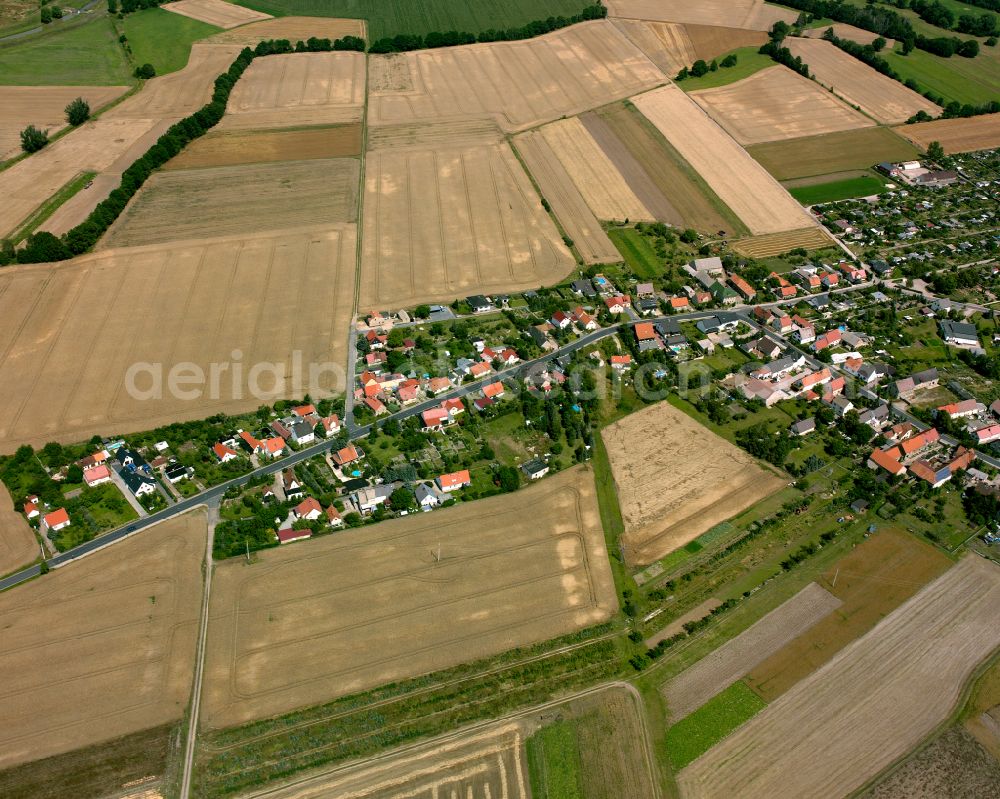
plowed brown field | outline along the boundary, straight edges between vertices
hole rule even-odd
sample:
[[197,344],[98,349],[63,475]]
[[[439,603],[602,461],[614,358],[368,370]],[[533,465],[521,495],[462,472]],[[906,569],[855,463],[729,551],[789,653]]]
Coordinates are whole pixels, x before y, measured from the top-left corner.
[[422,145],[414,149],[377,149],[367,155],[363,217],[364,235],[360,304],[362,310],[408,307],[423,302],[447,301],[474,293],[522,290],[560,281],[576,264],[542,205],[540,198],[506,142],[462,147]]
[[372,94],[369,103],[369,121],[371,125],[398,124],[447,119],[494,117],[505,131],[517,131],[612,102],[664,82],[667,78],[609,21],[591,21],[528,40],[444,48],[371,58]]
[[313,128],[302,130],[284,130],[211,133],[194,141],[163,167],[167,170],[222,166],[285,161],[296,161],[361,156],[361,126],[356,123],[325,128]]
[[975,555],[969,555],[883,620],[878,625],[679,773],[678,782],[684,798],[705,797],[848,796],[931,733],[953,710],[971,673],[1000,643],[1000,616],[995,612],[1000,599],[1000,567]]
[[831,89],[850,104],[856,106],[880,122],[890,124],[901,123],[922,109],[933,117],[941,113],[941,108],[898,82],[877,72],[869,66],[824,40],[790,37],[786,42],[793,55],[801,57],[819,83]]
[[813,82],[780,65],[775,65],[737,82],[721,87],[694,92],[689,95],[742,145],[814,135],[874,126],[875,122],[851,108]]
[[177,2],[165,3],[162,7],[167,10],[220,28],[227,29],[248,23],[272,18],[270,15],[247,8],[222,0],[177,0]]
[[[95,435],[149,429],[161,424],[256,408],[269,397],[302,396],[306,386],[292,386],[292,360],[298,351],[304,364],[336,363],[341,371],[319,375],[320,390],[342,390],[347,326],[352,312],[357,236],[353,224],[336,229],[325,228],[183,242],[134,249],[110,250],[54,265],[8,267],[0,272],[0,381],[9,388],[0,394],[0,451],[8,453],[24,442],[40,446],[50,440],[78,441]],[[129,367],[140,362],[163,365],[163,399],[130,396],[125,383]],[[206,375],[199,397],[173,396],[166,377],[172,367],[189,361]],[[281,387],[270,370],[259,376],[260,398],[249,392],[251,366],[272,362],[286,384]],[[237,378],[232,370],[219,374],[214,389],[209,378],[212,363],[241,365],[242,375]],[[139,377],[137,388],[151,389],[151,379]]]
[[0,595],[0,626],[4,631],[4,645],[0,651],[0,668],[5,676],[0,695],[4,710],[4,723],[0,729],[0,768],[71,750],[181,719],[188,703],[192,679],[202,591],[201,565],[205,554],[206,518],[203,511],[194,511],[165,522],[109,549],[53,572],[36,581]]
[[235,236],[296,228],[348,223],[356,221],[360,162],[356,159],[307,160],[165,171],[154,174],[144,185],[100,243],[100,248],[128,247],[221,236]]
[[263,551],[254,565],[234,559],[218,564],[213,587],[203,717],[209,727],[223,727],[269,716],[540,641],[606,620],[617,608],[591,469],[578,466],[523,490],[514,505],[508,497],[495,497],[425,515],[419,514],[301,544]]
[[754,234],[772,233],[798,229],[816,224],[809,214],[758,164],[687,95],[675,86],[668,86],[633,98],[636,107],[649,119],[680,154],[700,175],[723,201]]
[[992,114],[975,117],[941,120],[902,126],[894,129],[925,151],[932,141],[939,141],[947,153],[958,153],[1000,147],[1000,114]]
[[602,433],[612,467],[625,525],[623,540],[627,560],[632,566],[648,564],[691,541],[718,523],[735,515],[786,484],[786,478],[762,468],[746,452],[713,433],[667,402],[661,402],[609,426]]
[[53,133],[67,126],[64,109],[74,99],[81,96],[87,101],[93,113],[129,90],[127,86],[98,87],[94,86],[0,86],[0,162],[20,154],[20,131],[30,124]]

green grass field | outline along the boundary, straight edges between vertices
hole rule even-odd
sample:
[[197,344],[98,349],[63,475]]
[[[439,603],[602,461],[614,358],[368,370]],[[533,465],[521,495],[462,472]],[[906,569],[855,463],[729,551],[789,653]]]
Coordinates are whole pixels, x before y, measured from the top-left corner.
[[608,236],[622,255],[626,263],[638,277],[651,279],[663,273],[663,264],[657,257],[652,246],[644,236],[633,228],[615,228],[608,229]]
[[530,782],[533,799],[582,799],[581,767],[576,730],[572,721],[558,721],[541,729],[528,739],[526,746]]
[[150,63],[154,66],[157,76],[180,70],[187,64],[193,42],[222,31],[222,29],[184,16],[157,8],[151,8],[125,16],[124,25],[125,32],[136,64]]
[[693,761],[765,707],[766,703],[742,681],[738,681],[718,694],[697,710],[670,728],[667,733],[666,740],[671,763],[675,769],[679,770]]
[[879,193],[884,186],[883,182],[874,176],[864,175],[855,177],[807,186],[794,187],[788,190],[794,198],[804,205],[812,205],[840,200],[867,196]]
[[924,90],[929,90],[943,97],[947,101],[957,101],[961,103],[979,104],[993,100],[1000,100],[1000,52],[997,47],[982,47],[979,56],[973,59],[956,56],[945,59],[920,50],[914,50],[908,55],[902,56],[897,45],[896,51],[883,53],[886,59],[897,73],[905,80],[912,79]]
[[109,18],[101,16],[81,25],[59,29],[32,37],[0,49],[0,85],[126,85],[132,83],[131,69]]
[[454,30],[475,33],[490,29],[514,27],[551,16],[568,16],[578,13],[588,4],[588,0],[481,0],[472,3],[465,0],[423,0],[419,3],[402,0],[241,0],[238,4],[276,16],[300,15],[307,16],[358,18],[368,20],[369,38],[373,40],[402,33],[425,34],[429,32]]
[[[729,68],[720,68],[714,72],[710,72],[699,78],[689,77],[676,84],[686,92],[712,88],[730,84],[745,78],[761,70],[775,65],[774,61],[768,56],[760,54],[757,47],[745,47],[731,51],[738,59],[737,64]],[[721,62],[729,53],[718,57],[716,61]]]

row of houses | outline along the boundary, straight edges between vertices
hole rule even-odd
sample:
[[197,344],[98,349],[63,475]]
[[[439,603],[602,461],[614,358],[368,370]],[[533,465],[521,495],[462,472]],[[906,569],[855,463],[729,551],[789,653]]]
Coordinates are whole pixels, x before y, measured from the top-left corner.
[[897,443],[873,450],[867,461],[868,468],[882,470],[894,476],[910,475],[929,484],[933,488],[938,488],[961,471],[968,469],[975,459],[975,452],[962,446],[952,449],[943,445],[938,432],[934,427],[925,431],[908,433]]
[[258,436],[248,431],[240,429],[230,436],[214,444],[212,450],[217,460],[221,463],[233,462],[243,454],[268,459],[274,459],[282,456],[289,451],[289,443],[293,442],[300,447],[316,442],[316,429],[322,429],[325,436],[335,435],[340,431],[342,426],[338,415],[320,416],[313,404],[307,404],[293,408],[290,416],[273,421],[265,431]]

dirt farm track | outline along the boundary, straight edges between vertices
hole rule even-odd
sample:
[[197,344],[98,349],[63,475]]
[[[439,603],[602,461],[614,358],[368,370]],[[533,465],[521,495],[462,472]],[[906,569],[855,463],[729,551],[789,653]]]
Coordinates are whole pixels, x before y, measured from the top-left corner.
[[5,677],[0,693],[5,718],[0,733],[0,769],[178,720],[185,711],[191,687],[202,583],[201,568],[205,548],[206,522],[203,511],[194,511],[164,523],[37,581],[0,595],[0,627],[3,631],[0,668]]
[[223,727],[277,714],[549,638],[601,622],[616,610],[616,598],[599,518],[592,472],[579,466],[524,490],[513,504],[509,497],[496,497],[426,515],[419,514],[318,540],[261,553],[251,567],[237,558],[218,565],[213,586],[205,683],[204,719],[207,727]]

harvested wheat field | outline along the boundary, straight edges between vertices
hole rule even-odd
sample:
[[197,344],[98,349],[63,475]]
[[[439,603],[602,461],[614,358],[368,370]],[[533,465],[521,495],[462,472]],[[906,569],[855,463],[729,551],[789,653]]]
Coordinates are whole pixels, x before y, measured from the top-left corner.
[[877,72],[869,66],[824,40],[789,37],[786,42],[793,55],[801,57],[820,84],[831,89],[849,104],[857,107],[881,123],[894,124],[900,123],[922,110],[933,116],[941,114],[941,108],[897,81]]
[[707,116],[692,99],[675,86],[667,86],[633,98],[633,102],[689,164],[695,169],[721,199],[754,234],[772,233],[798,229],[816,224],[811,216],[758,164],[720,127]]
[[446,143],[435,147],[374,149],[366,158],[364,207],[363,212],[364,236],[361,267],[361,305],[363,309],[407,307],[424,302],[445,301],[475,293],[524,290],[558,282],[576,265],[523,169],[507,142],[453,148]]
[[368,763],[297,779],[287,787],[270,787],[262,791],[245,794],[247,798],[266,795],[270,799],[400,799],[404,797],[436,797],[530,799],[528,771],[524,756],[525,724],[522,720],[510,720],[464,734],[455,733],[381,757]]
[[241,50],[238,45],[216,46],[194,43],[187,64],[182,70],[153,78],[145,83],[141,91],[123,101],[105,114],[103,118],[169,118],[173,120],[189,115],[202,108],[211,99],[215,78],[227,71]]
[[372,84],[368,118],[371,125],[404,124],[422,121],[484,117],[495,118],[504,130],[513,132],[609,103],[665,82],[666,76],[611,23],[603,20],[583,23],[529,40],[452,47],[371,58]]
[[4,709],[4,724],[0,730],[0,769],[56,754],[181,719],[188,703],[192,679],[202,590],[201,565],[205,554],[206,516],[200,509],[166,521],[128,540],[0,596],[0,626],[4,631],[4,646],[0,654],[0,669],[5,676],[0,696]]
[[836,609],[842,601],[816,583],[811,583],[802,590],[738,635],[678,675],[665,686],[664,691],[672,724],[685,717],[744,675],[756,665]]
[[612,467],[625,526],[623,539],[626,557],[630,565],[645,565],[684,545],[720,522],[735,515],[785,485],[787,480],[778,474],[760,467],[750,455],[712,432],[667,402],[661,402],[606,427],[602,433]]
[[337,126],[291,130],[212,132],[194,141],[164,166],[165,170],[200,168],[286,161],[300,161],[360,156],[362,143],[360,123]]
[[[244,412],[283,396],[300,396],[307,391],[308,371],[301,386],[293,385],[293,355],[300,352],[302,364],[328,364],[337,370],[320,373],[314,393],[343,390],[347,327],[352,312],[356,254],[355,226],[346,225],[107,251],[55,264],[9,267],[0,272],[0,381],[9,388],[0,395],[0,452],[10,452],[23,442],[39,446],[50,440],[79,441],[96,434],[124,433],[219,413]],[[129,366],[145,362],[163,365],[163,397],[131,396],[125,385]],[[205,373],[205,381],[191,397],[186,381],[178,397],[168,390],[167,375],[174,366],[189,362]],[[247,364],[237,376],[234,368],[210,382],[209,364]],[[152,377],[143,372],[134,383],[140,392],[153,393]],[[275,372],[269,369],[251,379],[250,365],[276,363]]]
[[1000,644],[1000,616],[995,611],[1000,598],[1000,567],[977,556],[970,554],[884,619],[874,628],[679,773],[678,783],[685,798],[701,797],[846,796],[914,747],[951,713],[971,672]]
[[86,123],[33,155],[0,172],[0,195],[5,199],[0,205],[0,239],[12,232],[26,218],[51,196],[84,171],[102,172],[110,168],[123,155],[136,149],[144,150],[153,144],[158,136],[158,121],[153,119],[111,119],[106,114],[99,119]]
[[967,118],[948,119],[902,126],[894,130],[925,151],[932,141],[939,141],[946,153],[958,153],[1000,147],[1000,113]]
[[320,17],[288,16],[268,19],[252,23],[219,33],[200,41],[206,44],[236,44],[254,47],[259,41],[274,39],[286,39],[294,44],[300,40],[304,41],[312,37],[335,40],[347,36],[365,37],[365,24],[363,20]]
[[598,144],[578,117],[552,123],[542,128],[541,133],[551,149],[596,217],[602,220],[654,220],[655,216],[636,195],[619,170]]
[[775,65],[729,85],[693,92],[689,95],[742,145],[781,140],[874,126],[875,122],[851,108],[812,81],[781,65]]
[[978,797],[994,797],[1000,795],[1000,763],[962,725],[950,728],[932,743],[916,753],[896,770],[861,795],[865,799],[972,799]]
[[911,144],[888,128],[870,127],[855,130],[756,145],[747,148],[752,157],[778,180],[789,180],[806,177],[823,176],[854,170],[865,170],[882,161],[895,162],[918,158],[917,150]]
[[583,262],[589,264],[617,262],[622,257],[603,229],[601,225],[542,133],[536,130],[518,135],[514,140],[514,145],[532,177],[539,187],[542,197],[546,200],[568,236],[573,240]]
[[709,61],[738,48],[763,45],[768,39],[768,35],[763,31],[734,27],[724,27],[712,25],[702,25],[688,24],[684,26],[694,51],[695,58]]
[[660,69],[668,76],[674,75],[682,68],[691,65],[698,57],[684,25],[666,22],[654,22],[636,19],[614,19],[613,24],[623,33]]
[[700,0],[696,3],[689,0],[607,0],[606,5],[609,10],[609,16],[710,26],[724,26],[762,31],[767,31],[779,20],[790,23],[796,20],[798,12],[766,4],[761,0]]
[[127,86],[1,86],[0,91],[0,154],[0,162],[21,154],[20,141],[20,131],[30,124],[53,133],[67,126],[64,108],[75,98],[82,97],[89,103],[92,113],[129,91]]
[[516,504],[507,497],[496,497],[435,512],[431,517],[420,514],[302,544],[264,551],[250,568],[240,558],[217,564],[213,588],[203,713],[208,727],[225,727],[281,713],[544,640],[604,621],[618,609],[590,468],[577,466],[520,492]]
[[745,230],[737,219],[646,119],[633,107],[616,103],[580,117],[584,126],[601,149],[624,178],[627,185],[656,219],[680,227],[691,227],[704,232]]
[[6,487],[0,483],[0,575],[5,575],[31,562],[42,554],[34,532],[23,515],[14,509],[10,495]]
[[951,567],[952,561],[935,547],[901,530],[889,527],[869,537],[820,575],[815,582],[842,601],[840,607],[748,671],[747,680],[750,687],[766,701],[773,701],[828,661],[838,652],[874,627],[878,622]]
[[270,19],[270,15],[247,8],[222,0],[178,0],[161,5],[164,9],[220,28],[227,29],[253,22]]
[[771,257],[784,254],[794,249],[816,250],[837,246],[835,241],[824,229],[817,227],[810,227],[781,233],[767,234],[738,240],[731,242],[732,249],[744,255],[755,258]]
[[175,170],[156,173],[149,179],[101,241],[100,248],[128,247],[218,236],[235,236],[273,230],[350,223],[356,220],[360,161],[345,158]]
[[[824,24],[819,27],[805,30],[802,35],[809,38],[822,38],[826,31],[832,28],[836,37],[865,45],[870,44],[879,38],[879,34],[844,23],[833,23],[831,24]],[[894,39],[882,37],[886,40],[885,49],[891,52],[895,43]]]
[[298,53],[272,56],[254,61],[232,91],[226,114],[218,126],[217,130],[259,129],[333,124],[359,121],[365,99],[365,54],[353,52],[331,52],[327,53]]

